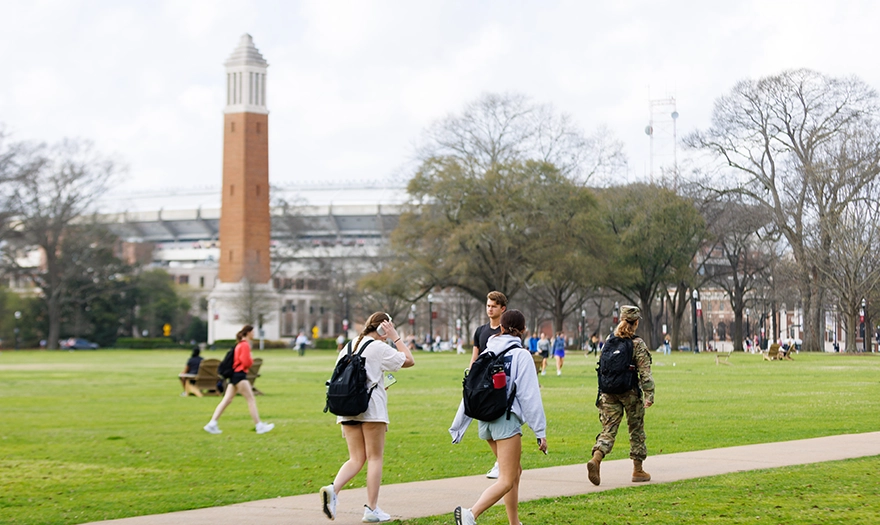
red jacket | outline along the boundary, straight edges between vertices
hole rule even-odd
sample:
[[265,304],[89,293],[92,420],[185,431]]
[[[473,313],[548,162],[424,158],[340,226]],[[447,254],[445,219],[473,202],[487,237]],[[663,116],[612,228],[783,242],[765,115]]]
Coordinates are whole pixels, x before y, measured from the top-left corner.
[[233,370],[236,372],[249,372],[249,368],[253,363],[253,359],[251,353],[250,346],[247,340],[242,340],[237,344],[235,348]]

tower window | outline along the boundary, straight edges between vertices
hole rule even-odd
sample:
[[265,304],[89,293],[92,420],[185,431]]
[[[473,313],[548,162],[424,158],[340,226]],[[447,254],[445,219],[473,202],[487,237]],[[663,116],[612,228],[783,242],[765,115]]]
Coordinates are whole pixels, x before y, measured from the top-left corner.
[[235,187],[234,185],[230,185],[230,196],[234,196],[234,191]]
[[231,264],[233,261],[233,250],[230,250],[228,253],[228,260]]
[[256,252],[256,262],[259,263],[261,262],[261,252],[262,251],[258,250]]
[[257,122],[256,125],[256,133],[259,134],[261,133],[261,123]]
[[261,188],[259,184],[257,185],[256,186],[256,196],[259,197],[260,195]]
[[235,132],[235,122],[231,122],[230,132]]

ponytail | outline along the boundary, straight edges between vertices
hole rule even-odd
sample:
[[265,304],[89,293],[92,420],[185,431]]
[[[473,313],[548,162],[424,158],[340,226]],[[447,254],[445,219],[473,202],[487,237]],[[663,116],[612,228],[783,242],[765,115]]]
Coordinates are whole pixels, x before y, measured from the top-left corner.
[[383,321],[391,321],[391,316],[384,312],[374,312],[368,319],[356,342],[353,347],[352,351],[357,350],[364,336],[369,333],[376,331]]
[[252,332],[254,328],[253,327],[253,326],[248,324],[243,327],[236,335],[236,341],[239,342],[243,340],[244,340],[248,333]]

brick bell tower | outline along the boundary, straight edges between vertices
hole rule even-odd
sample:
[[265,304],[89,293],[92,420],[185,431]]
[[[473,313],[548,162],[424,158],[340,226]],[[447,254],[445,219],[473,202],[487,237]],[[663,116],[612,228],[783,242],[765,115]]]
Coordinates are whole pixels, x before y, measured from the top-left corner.
[[226,106],[224,112],[224,127],[222,204],[219,228],[220,247],[219,280],[225,283],[238,283],[245,279],[253,283],[268,283],[270,276],[269,245],[270,241],[269,181],[268,174],[268,111],[266,107],[266,73],[268,64],[255,46],[249,33],[241,37],[238,46],[226,62]]
[[[271,228],[268,163],[268,110],[266,104],[266,84],[268,63],[255,46],[251,35],[245,33],[224,65],[226,69],[223,147],[222,195],[219,227],[220,255],[217,284],[209,296],[209,341],[232,338],[246,321],[258,327],[255,337],[278,339],[280,334],[276,312],[266,309],[265,305],[279,299],[270,284],[270,240]],[[248,300],[253,305],[255,293],[265,312],[260,317],[263,322],[262,328],[258,324],[259,319],[244,320],[242,311],[248,311]]]

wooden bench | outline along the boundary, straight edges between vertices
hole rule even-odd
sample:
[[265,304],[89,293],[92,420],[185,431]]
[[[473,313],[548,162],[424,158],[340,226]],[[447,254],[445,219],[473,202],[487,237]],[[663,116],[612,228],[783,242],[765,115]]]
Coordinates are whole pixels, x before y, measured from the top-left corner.
[[719,351],[716,353],[715,360],[716,365],[723,364],[730,365],[729,359],[733,351],[732,349],[728,351]]
[[203,392],[213,395],[221,395],[218,385],[221,379],[217,372],[217,369],[220,363],[220,359],[203,359],[196,374],[180,374],[179,377],[185,380],[184,388],[186,393],[194,395],[198,397],[203,397]]
[[779,355],[780,345],[777,343],[773,343],[766,352],[762,352],[762,359],[770,361],[779,359]]

